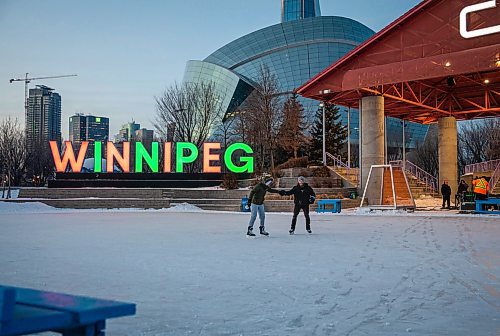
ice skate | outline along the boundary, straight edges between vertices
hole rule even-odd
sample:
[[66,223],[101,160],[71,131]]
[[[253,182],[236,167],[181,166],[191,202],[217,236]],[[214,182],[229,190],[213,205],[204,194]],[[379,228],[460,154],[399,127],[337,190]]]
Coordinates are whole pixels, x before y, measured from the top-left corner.
[[259,227],[260,231],[260,234],[264,236],[269,236],[269,233],[265,231],[265,228],[263,227]]
[[247,234],[246,234],[248,238],[254,237],[256,236],[253,232],[253,228],[249,227],[247,231]]

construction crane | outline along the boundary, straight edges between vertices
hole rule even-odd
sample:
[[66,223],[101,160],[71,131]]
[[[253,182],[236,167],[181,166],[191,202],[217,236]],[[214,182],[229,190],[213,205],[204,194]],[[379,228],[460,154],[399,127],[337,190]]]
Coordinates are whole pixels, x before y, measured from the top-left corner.
[[9,81],[10,83],[17,82],[24,82],[25,84],[25,100],[24,98],[25,106],[25,115],[27,115],[28,109],[28,84],[32,81],[36,80],[51,79],[68,77],[72,77],[77,76],[76,74],[68,75],[53,76],[45,77],[38,77],[30,78],[28,77],[29,73],[25,73],[25,78],[11,79]]

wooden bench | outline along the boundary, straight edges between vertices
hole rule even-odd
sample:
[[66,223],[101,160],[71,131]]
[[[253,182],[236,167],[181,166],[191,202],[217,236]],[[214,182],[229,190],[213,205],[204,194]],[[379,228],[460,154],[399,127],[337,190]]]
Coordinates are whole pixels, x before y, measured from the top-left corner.
[[[500,198],[490,198],[486,200],[476,200],[475,203],[475,213],[484,214],[500,214]],[[492,206],[496,208],[496,210],[488,211],[486,207],[488,206]]]
[[104,336],[105,323],[106,319],[134,315],[136,310],[135,304],[84,297],[24,288],[0,286],[0,336],[9,336],[24,335],[49,331],[59,333],[65,336]]
[[[337,199],[322,199],[317,201],[318,205],[316,212],[319,213],[331,212],[334,213],[340,213],[341,211],[341,200]],[[331,209],[327,208],[327,205],[332,205]]]

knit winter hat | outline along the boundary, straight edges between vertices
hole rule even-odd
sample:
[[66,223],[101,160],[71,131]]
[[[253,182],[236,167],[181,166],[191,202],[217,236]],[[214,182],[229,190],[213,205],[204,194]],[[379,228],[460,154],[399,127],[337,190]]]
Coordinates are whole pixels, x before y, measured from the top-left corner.
[[299,176],[298,178],[298,182],[306,183],[305,182],[305,178],[303,176]]

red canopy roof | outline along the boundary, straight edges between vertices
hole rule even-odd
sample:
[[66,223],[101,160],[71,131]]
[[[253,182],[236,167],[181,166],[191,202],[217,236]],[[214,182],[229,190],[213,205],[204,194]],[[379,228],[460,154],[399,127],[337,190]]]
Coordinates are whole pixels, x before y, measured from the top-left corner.
[[[500,116],[500,7],[494,0],[484,1],[478,4],[478,0],[425,0],[364,43],[305,84],[296,91],[304,97],[327,101],[344,106],[358,107],[360,98],[367,95],[384,95],[386,115],[422,123],[431,123],[444,116],[454,116],[458,119],[470,119]],[[461,12],[466,21],[460,23]],[[474,37],[468,35],[480,35]]]

